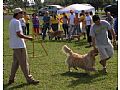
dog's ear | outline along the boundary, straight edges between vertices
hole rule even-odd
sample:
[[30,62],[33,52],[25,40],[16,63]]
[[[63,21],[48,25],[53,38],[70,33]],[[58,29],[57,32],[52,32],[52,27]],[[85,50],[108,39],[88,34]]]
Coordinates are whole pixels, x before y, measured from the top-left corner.
[[95,59],[95,55],[94,50],[92,50],[89,52],[89,56],[90,60],[94,61]]
[[90,56],[93,57],[94,57],[98,55],[98,50],[91,50],[90,52]]
[[98,49],[95,49],[94,52],[94,54],[92,55],[97,56],[98,54]]
[[90,52],[90,56],[93,57],[94,55],[94,50],[91,50]]
[[98,49],[96,47],[94,50],[95,53],[98,53]]

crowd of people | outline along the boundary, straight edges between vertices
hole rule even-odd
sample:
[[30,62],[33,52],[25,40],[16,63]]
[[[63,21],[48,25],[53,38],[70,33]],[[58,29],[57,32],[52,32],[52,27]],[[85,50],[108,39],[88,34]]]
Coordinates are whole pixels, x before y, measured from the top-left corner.
[[[65,38],[67,40],[71,40],[74,38],[71,36],[76,35],[80,36],[83,35],[83,39],[86,39],[87,36],[88,47],[91,47],[92,45],[91,37],[89,33],[90,33],[90,29],[93,23],[92,17],[93,15],[92,11],[88,12],[87,10],[86,13],[83,9],[81,12],[82,13],[75,12],[72,10],[70,10],[70,15],[69,15],[66,13],[64,13],[60,16],[56,15],[58,14],[52,13],[52,15],[50,15],[48,11],[46,11],[42,19],[42,22],[39,19],[39,15],[38,17],[37,13],[33,13],[32,16],[31,21],[32,19],[33,29],[33,33],[36,35],[42,35],[42,40],[46,40],[45,39],[47,35],[47,31],[51,31],[50,30],[54,31],[54,32],[59,30],[61,29],[60,26],[60,24],[64,32]],[[29,28],[30,16],[25,13],[27,12],[24,12],[24,14],[22,18],[20,20],[22,26],[23,32],[25,35],[29,35]],[[112,17],[110,12],[107,12],[106,22],[107,21],[108,21],[114,30],[114,27],[116,27],[116,25],[114,21],[115,21],[113,17]],[[108,36],[111,40],[112,38],[112,37],[109,31],[108,32]],[[117,29],[115,29],[116,35],[117,37]],[[40,27],[41,23],[42,23],[42,27]],[[56,37],[55,40],[57,40]],[[61,24],[62,22],[62,26]]]
[[[50,16],[48,10],[43,17],[43,26],[41,32],[40,29],[40,23],[39,18],[36,13],[33,13],[31,18],[33,26],[33,31],[36,36],[41,34],[42,35],[42,39],[45,40],[47,34],[46,33],[48,29],[48,31],[52,29],[54,31],[58,31],[60,22],[62,22],[62,26],[65,36],[65,37],[67,40],[71,40],[73,35],[79,35],[79,36],[83,35],[83,39],[86,39],[87,36],[88,47],[94,46],[93,47],[94,49],[98,49],[98,50],[100,54],[100,59],[101,57],[100,63],[103,67],[103,71],[106,72],[106,61],[110,58],[111,58],[114,52],[113,51],[113,46],[110,40],[110,39],[114,41],[112,42],[115,43],[116,39],[117,32],[118,27],[117,24],[118,20],[117,18],[114,23],[113,21],[114,21],[112,16],[111,16],[110,12],[107,13],[107,17],[106,20],[100,20],[100,17],[97,15],[93,15],[92,12],[85,12],[83,9],[80,14],[77,12],[72,11],[74,10],[70,10],[70,14],[69,16],[65,13],[63,13],[62,17],[59,18],[54,12],[52,15],[53,16]],[[39,81],[34,79],[32,75],[30,74],[27,51],[24,39],[33,40],[33,37],[29,36],[29,30],[30,16],[20,8],[16,8],[14,11],[13,19],[11,20],[9,25],[10,39],[10,48],[14,49],[13,50],[13,62],[11,70],[11,72],[9,80],[9,84],[15,83],[14,82],[14,80],[16,72],[19,66],[20,65],[27,82],[31,84],[35,84],[39,83]],[[80,22],[82,25],[81,29],[80,27]],[[109,32],[111,34],[108,34],[108,30]],[[115,27],[115,31],[114,33],[114,29]]]

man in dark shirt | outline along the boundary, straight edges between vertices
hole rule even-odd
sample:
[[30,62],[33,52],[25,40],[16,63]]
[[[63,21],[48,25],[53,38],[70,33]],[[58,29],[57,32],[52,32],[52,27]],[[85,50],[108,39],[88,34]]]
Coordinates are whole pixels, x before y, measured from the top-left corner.
[[43,29],[42,33],[43,31],[42,39],[44,40],[46,36],[46,33],[47,29],[50,30],[50,19],[49,12],[47,10],[43,18]]

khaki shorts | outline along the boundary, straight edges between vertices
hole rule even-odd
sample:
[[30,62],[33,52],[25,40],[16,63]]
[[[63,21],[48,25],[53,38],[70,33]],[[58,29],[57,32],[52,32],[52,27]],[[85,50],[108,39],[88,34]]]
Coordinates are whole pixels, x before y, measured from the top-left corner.
[[103,46],[98,46],[98,50],[100,54],[100,59],[103,60],[107,58],[112,57],[112,56],[114,53],[113,46],[111,45],[107,45]]
[[82,26],[82,21],[80,24],[80,28],[82,33],[86,33],[86,29],[85,26]]

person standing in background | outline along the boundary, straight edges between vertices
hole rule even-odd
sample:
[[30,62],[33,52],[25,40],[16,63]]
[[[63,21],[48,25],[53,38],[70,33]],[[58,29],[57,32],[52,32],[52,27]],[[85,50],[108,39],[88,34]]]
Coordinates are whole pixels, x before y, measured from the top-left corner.
[[33,30],[33,32],[36,37],[39,35],[39,29],[40,31],[39,24],[39,19],[36,13],[33,13],[32,16]]
[[80,18],[78,16],[78,12],[75,13],[74,23],[75,27],[74,25],[74,31],[73,29],[72,35],[80,35],[81,34],[80,23]]
[[84,37],[83,39],[86,39],[86,30],[85,26],[86,26],[85,20],[86,14],[85,16],[85,11],[83,9],[80,14],[80,21],[82,24],[82,30],[81,31]]
[[[110,12],[107,12],[106,22],[107,21],[108,21],[112,27],[113,29],[114,27],[114,18],[112,17]],[[112,40],[112,36],[110,32],[108,30],[108,36],[110,40]]]
[[47,28],[49,32],[50,28],[50,16],[48,11],[46,11],[44,16],[43,17],[43,27],[42,34],[43,32],[42,39],[43,40],[45,40]]
[[93,12],[91,11],[89,12],[91,17],[93,16]]
[[118,40],[118,17],[117,17],[114,22],[114,30],[116,34],[116,40]]
[[64,13],[63,12],[63,16],[60,20],[60,22],[62,18],[62,24],[63,22],[62,27],[63,28],[65,35],[66,39],[68,39],[68,18],[66,14]]
[[68,31],[69,32],[68,37],[70,41],[72,37],[72,33],[74,29],[74,17],[75,19],[74,11],[72,10],[70,10],[70,15],[68,21],[69,28]]
[[[58,19],[56,14],[53,12],[52,14],[52,18],[51,16],[50,21],[51,27],[54,32],[57,31],[58,31],[59,19]],[[55,37],[55,40],[57,40],[57,37]]]
[[56,14],[54,13],[53,12],[51,19],[50,17],[50,22],[52,30],[54,31],[58,31],[58,27],[59,19],[58,19]]
[[26,23],[24,18],[23,17],[18,20],[20,20],[23,32],[24,35],[26,35]]
[[26,24],[26,28],[27,32],[26,32],[28,36],[29,34],[29,25],[30,21],[28,20],[30,20],[30,16],[26,14],[28,13],[24,12],[24,17]]
[[86,21],[86,27],[87,37],[87,41],[89,44],[90,45],[85,47],[91,47],[92,46],[92,42],[90,34],[90,30],[92,23],[92,18],[89,13],[89,12],[84,13],[86,14],[86,18],[85,23]]

